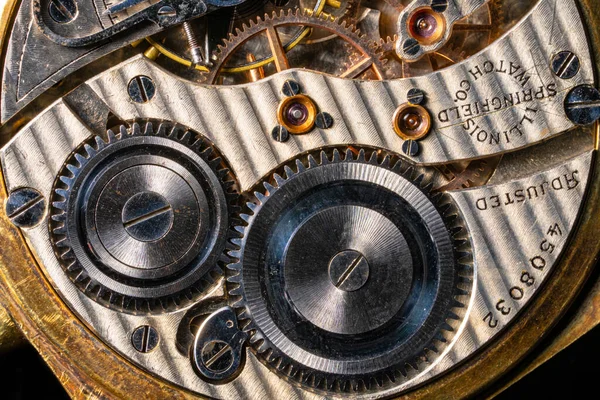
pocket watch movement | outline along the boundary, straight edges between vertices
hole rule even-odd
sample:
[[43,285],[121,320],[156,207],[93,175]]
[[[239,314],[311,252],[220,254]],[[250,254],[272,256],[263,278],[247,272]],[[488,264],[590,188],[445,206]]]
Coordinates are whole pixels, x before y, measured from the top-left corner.
[[594,299],[593,280],[584,289],[599,250],[598,121],[600,117],[600,93],[597,89],[600,7],[590,0],[5,0],[2,23],[2,90],[0,94],[0,309],[7,316],[4,331],[18,332],[35,346],[71,397],[126,398],[273,398],[459,398],[494,395],[598,323],[580,316]]

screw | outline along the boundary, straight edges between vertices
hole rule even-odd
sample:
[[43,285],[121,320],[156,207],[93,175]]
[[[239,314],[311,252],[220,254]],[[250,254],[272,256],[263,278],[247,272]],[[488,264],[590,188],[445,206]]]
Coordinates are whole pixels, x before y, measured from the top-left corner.
[[146,103],[150,101],[154,97],[155,93],[155,86],[151,78],[141,75],[142,76],[137,76],[130,81],[128,87],[128,92],[130,97],[134,102],[141,103]]
[[554,56],[551,65],[551,67],[556,76],[562,79],[570,79],[574,77],[579,72],[580,68],[580,61],[578,57],[573,53],[569,51],[563,51]]
[[417,155],[419,153],[420,149],[419,145],[416,141],[412,140],[408,140],[403,143],[402,148],[403,152],[407,155],[412,157]]
[[65,24],[70,22],[74,20],[78,14],[77,5],[74,0],[52,0],[48,7],[48,11],[52,19],[56,22],[61,24]]
[[348,292],[357,290],[364,286],[368,280],[370,269],[367,259],[359,252],[352,250],[345,250],[335,255],[331,260],[329,264],[329,275],[332,282],[338,289]]
[[167,20],[169,19],[177,16],[176,10],[173,7],[169,6],[163,6],[158,10],[157,14],[159,18],[162,22],[166,22],[163,20]]
[[290,97],[294,96],[300,93],[301,89],[299,84],[296,82],[292,80],[287,80],[284,84],[282,88],[282,91],[285,96]]
[[432,10],[438,13],[442,13],[446,11],[448,7],[448,1],[446,0],[432,0],[431,6]]
[[316,115],[315,124],[319,129],[328,129],[332,127],[334,122],[333,118],[330,114],[325,112],[321,112]]
[[410,89],[407,95],[407,99],[409,103],[415,105],[419,105],[423,103],[425,98],[425,95],[423,91],[419,89],[415,88],[411,89]]
[[30,188],[21,188],[14,191],[10,194],[6,204],[6,214],[14,225],[21,228],[30,228],[36,226],[42,221],[46,208],[46,200],[37,190]]
[[571,90],[567,96],[565,102],[565,111],[568,118],[574,123],[578,125],[589,125],[599,120],[600,118],[600,92],[594,87],[590,85],[580,85]]
[[201,357],[203,363],[208,369],[214,372],[221,373],[227,371],[233,363],[234,359],[234,355],[231,346],[224,342],[215,340],[216,341],[211,341],[205,344],[202,350]]
[[162,196],[153,192],[141,192],[131,197],[125,204],[122,213],[122,221],[125,229],[131,237],[137,240],[145,242],[149,242],[158,240],[164,237],[171,229],[174,217],[174,212],[170,203]]
[[281,142],[285,142],[290,139],[289,138],[289,134],[288,130],[284,127],[280,125],[274,128],[272,132],[272,136],[275,141]]
[[147,353],[155,349],[159,342],[159,335],[155,328],[147,325],[143,325],[135,329],[132,335],[132,344],[135,349],[139,352],[143,353]]
[[410,38],[405,41],[403,45],[403,50],[407,55],[414,56],[419,53],[421,47],[419,43],[416,39],[412,38]]

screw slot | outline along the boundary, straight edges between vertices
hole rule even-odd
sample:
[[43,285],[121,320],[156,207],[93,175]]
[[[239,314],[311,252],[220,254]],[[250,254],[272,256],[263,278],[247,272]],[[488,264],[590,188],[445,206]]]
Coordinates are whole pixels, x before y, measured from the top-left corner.
[[148,353],[155,349],[159,342],[159,335],[155,328],[148,325],[144,325],[135,329],[132,335],[131,341],[133,346],[138,352],[143,353]]
[[234,359],[233,349],[227,343],[218,340],[214,340],[206,343],[203,348],[201,354],[202,361],[209,370],[216,373],[222,373],[228,370],[233,365]]
[[146,76],[141,75],[137,76],[130,81],[128,87],[128,93],[130,97],[134,102],[143,104],[148,102],[152,100],[155,95],[155,86],[152,79]]
[[56,22],[60,24],[66,24],[75,20],[78,14],[78,10],[76,2],[73,0],[52,0],[48,6],[48,12],[52,19]]
[[6,214],[14,225],[21,228],[31,228],[38,225],[42,220],[45,214],[46,208],[46,201],[40,192],[32,188],[20,188],[12,192],[9,196],[6,205]]
[[552,70],[556,76],[562,79],[570,79],[576,76],[580,69],[581,64],[579,59],[573,52],[569,51],[563,51],[554,56],[551,65]]

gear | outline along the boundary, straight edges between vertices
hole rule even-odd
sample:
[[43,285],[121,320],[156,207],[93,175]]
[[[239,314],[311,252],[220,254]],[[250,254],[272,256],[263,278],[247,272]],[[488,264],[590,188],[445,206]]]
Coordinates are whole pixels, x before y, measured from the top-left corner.
[[[195,46],[199,40],[206,41],[205,46],[207,50],[215,47],[227,37],[229,32],[241,29],[250,20],[255,20],[262,15],[280,12],[289,12],[293,10],[302,10],[308,14],[318,16],[339,18],[344,17],[353,0],[342,0],[337,3],[328,4],[326,0],[289,0],[285,2],[280,2],[265,0],[253,0],[234,7],[222,9],[208,16],[186,23],[193,28],[185,29],[185,25],[156,35],[152,38],[146,38],[154,49],[167,58],[189,69],[189,71],[184,70],[178,72],[192,79],[196,73],[192,70],[209,71],[206,64],[195,64],[192,54],[193,50],[190,46],[190,38]],[[308,44],[327,40],[328,37],[314,37],[310,36],[303,44]],[[299,26],[297,34],[304,37],[307,32],[300,32],[305,29]],[[294,47],[296,43],[286,43],[286,47],[290,48]],[[150,51],[149,55],[154,54]]]
[[328,153],[321,151],[319,162],[312,154],[282,168],[283,176],[276,174],[265,185],[266,193],[256,192],[256,202],[248,203],[249,215],[241,215],[248,225],[237,227],[243,237],[232,242],[240,248],[229,253],[236,261],[228,266],[231,272],[227,285],[233,307],[237,308],[241,327],[251,335],[250,342],[260,359],[275,371],[296,382],[316,390],[350,392],[382,390],[415,375],[436,358],[458,328],[471,292],[473,268],[468,238],[451,200],[441,193],[430,197],[431,184],[423,185],[424,175],[416,175],[411,167],[405,169],[399,158],[374,150],[346,150],[343,157],[337,148]]
[[[205,75],[205,82],[210,84],[227,83],[220,81],[225,75],[238,76],[243,72],[249,72],[261,69],[264,76],[264,69],[269,68],[276,72],[286,68],[285,64],[289,61],[289,68],[305,68],[349,78],[364,78],[381,79],[384,75],[385,63],[375,44],[370,41],[354,27],[342,21],[321,16],[317,17],[298,10],[285,13],[266,15],[261,19],[251,21],[249,25],[245,25],[227,40],[214,53],[212,59],[214,65],[210,72]],[[341,54],[331,54],[327,63],[323,58],[294,54],[300,46],[311,34],[312,30],[323,31],[336,36],[342,43],[350,44],[347,46],[332,45],[332,40],[328,39],[325,44],[329,46],[329,52],[341,52]],[[248,56],[255,57],[256,50],[264,47],[261,39],[251,43],[253,39],[266,32],[276,33],[278,40],[271,40],[271,46],[281,43],[281,49],[272,49],[270,54],[260,56],[263,58],[249,60]],[[359,61],[348,68],[343,67],[346,61],[356,59],[358,54]],[[323,43],[302,47],[308,51],[320,50],[315,47]],[[276,58],[272,53],[279,53],[285,60]],[[299,60],[303,60],[310,64],[293,64]],[[278,29],[289,28],[289,32],[279,32]],[[236,79],[230,83],[239,83]],[[282,35],[287,38],[282,41]],[[311,60],[317,64],[311,65]]]
[[157,130],[151,121],[142,126],[134,122],[129,130],[122,125],[117,135],[109,129],[106,141],[99,137],[82,144],[67,160],[54,185],[50,223],[51,241],[58,260],[73,283],[88,296],[107,307],[138,314],[168,311],[189,303],[212,286],[223,273],[222,265],[228,261],[225,252],[237,196],[232,178],[212,144],[186,128],[167,122],[161,122]]

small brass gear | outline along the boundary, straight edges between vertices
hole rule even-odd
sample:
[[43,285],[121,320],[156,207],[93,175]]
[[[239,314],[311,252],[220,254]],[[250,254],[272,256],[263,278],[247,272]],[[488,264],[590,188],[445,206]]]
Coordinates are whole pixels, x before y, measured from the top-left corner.
[[[354,26],[345,21],[325,16],[315,16],[310,13],[299,10],[289,10],[288,12],[274,13],[251,21],[233,34],[215,52],[212,57],[213,67],[204,77],[205,82],[211,84],[227,84],[226,75],[233,76],[254,71],[260,71],[259,76],[264,76],[264,71],[270,68],[274,73],[289,68],[305,68],[335,75],[346,78],[381,79],[385,76],[385,62],[382,54],[375,44],[368,39]],[[292,52],[301,47],[314,30],[324,31],[336,36],[345,46],[330,46],[343,53],[330,57],[331,61],[328,65],[322,63],[314,66],[294,63],[299,59]],[[252,48],[245,47],[254,38],[262,39],[261,35],[266,36],[272,53],[257,60],[247,56],[252,55]],[[294,36],[291,41],[280,39],[286,33],[282,31],[289,27],[294,28],[301,27],[302,29],[291,29]],[[311,50],[315,49],[315,44],[310,44]],[[232,83],[241,83],[234,79]]]

